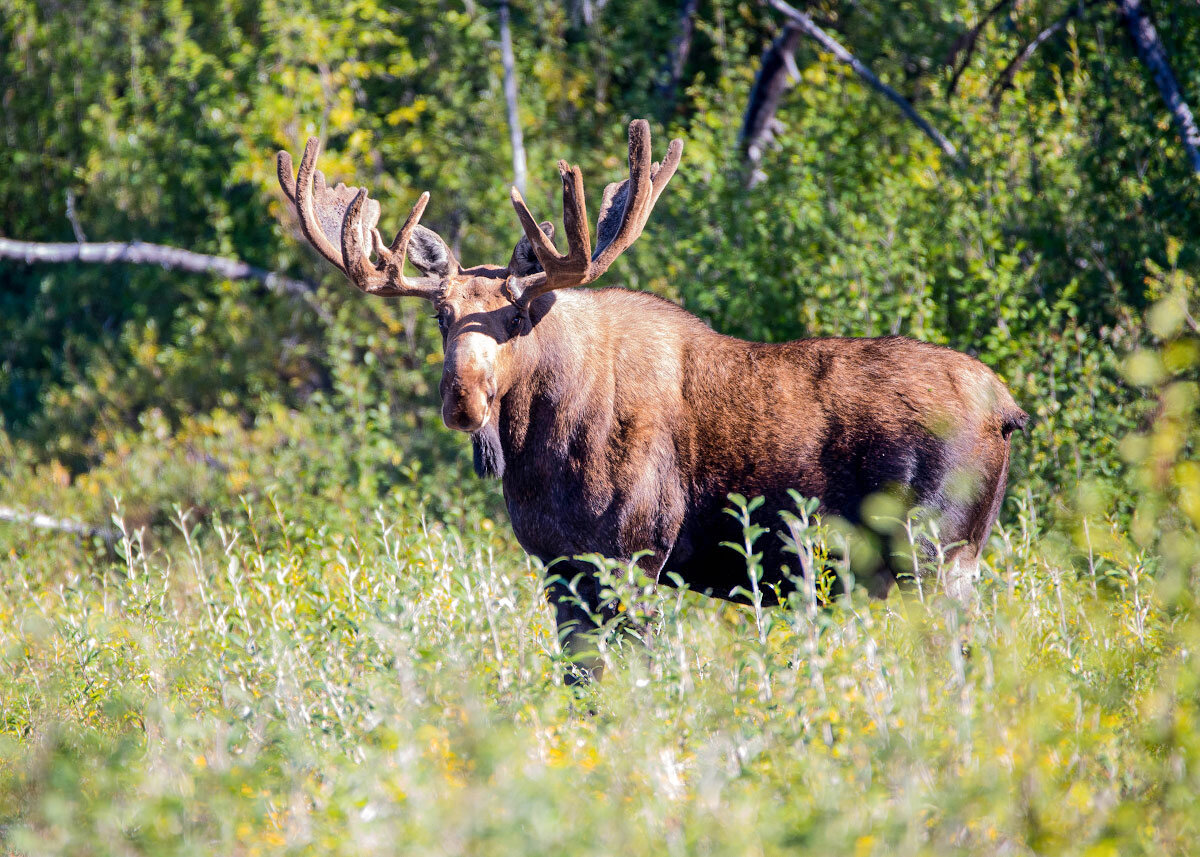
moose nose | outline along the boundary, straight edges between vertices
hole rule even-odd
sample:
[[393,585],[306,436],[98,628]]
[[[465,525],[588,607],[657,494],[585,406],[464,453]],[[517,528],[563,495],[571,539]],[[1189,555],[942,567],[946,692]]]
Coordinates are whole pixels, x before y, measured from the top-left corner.
[[453,381],[444,392],[442,414],[445,425],[451,429],[468,432],[478,431],[486,424],[490,416],[490,410],[496,395],[496,386],[493,378],[488,378],[477,383],[464,383],[460,380]]

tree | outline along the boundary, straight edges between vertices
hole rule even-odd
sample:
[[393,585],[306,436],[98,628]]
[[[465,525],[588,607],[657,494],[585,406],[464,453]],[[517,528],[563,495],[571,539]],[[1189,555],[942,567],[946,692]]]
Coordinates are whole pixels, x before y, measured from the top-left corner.
[[1200,173],[1200,130],[1174,76],[1163,44],[1141,0],[1117,0],[1121,15],[1134,41],[1138,54],[1150,72],[1175,122],[1180,139],[1193,171]]

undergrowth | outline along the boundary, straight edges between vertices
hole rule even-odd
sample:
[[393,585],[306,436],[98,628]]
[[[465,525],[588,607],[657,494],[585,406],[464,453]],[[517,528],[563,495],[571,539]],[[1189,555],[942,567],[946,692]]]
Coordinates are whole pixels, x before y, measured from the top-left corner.
[[[244,507],[236,523],[199,525],[177,513],[178,540],[150,548],[142,532],[126,530],[107,558],[61,534],[28,539],[0,562],[0,824],[9,850],[40,854],[681,854],[1186,853],[1196,839],[1200,734],[1196,728],[1195,618],[1161,595],[1140,554],[1117,535],[1097,541],[1089,568],[1049,560],[1042,525],[1027,508],[993,539],[975,605],[965,610],[935,589],[910,587],[881,603],[856,595],[822,607],[806,592],[788,609],[739,608],[668,588],[621,594],[631,603],[651,601],[642,643],[620,634],[598,642],[607,667],[602,683],[575,691],[561,681],[565,665],[543,592],[543,573],[487,521],[476,528],[436,521],[414,500],[399,492],[372,513],[346,510],[317,521],[272,501]],[[808,522],[790,527],[798,551],[815,550]]]

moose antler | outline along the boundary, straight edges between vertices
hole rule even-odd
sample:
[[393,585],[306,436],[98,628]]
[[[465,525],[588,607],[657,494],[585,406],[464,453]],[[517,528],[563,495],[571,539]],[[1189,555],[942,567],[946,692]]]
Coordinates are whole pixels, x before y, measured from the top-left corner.
[[516,187],[511,190],[511,199],[525,234],[543,270],[525,277],[510,276],[507,282],[509,297],[516,303],[527,306],[535,297],[552,290],[586,284],[599,278],[618,256],[634,242],[641,233],[657,199],[679,165],[683,145],[680,139],[672,140],[662,163],[651,163],[651,145],[649,125],[645,120],[634,120],[629,127],[629,179],[609,184],[604,190],[597,228],[599,243],[595,252],[591,252],[588,220],[584,200],[583,180],[580,168],[559,160],[558,167],[563,185],[563,219],[568,247],[566,255],[558,253],[551,239],[537,224]]
[[[279,151],[277,158],[278,177],[283,190],[295,207],[303,234],[319,253],[343,272],[357,288],[371,295],[384,296],[414,296],[433,300],[442,290],[442,280],[437,277],[406,277],[403,272],[409,241],[429,200],[428,192],[422,193],[390,247],[385,244],[376,226],[380,216],[380,207],[377,201],[369,199],[366,188],[349,187],[341,183],[332,189],[327,186],[324,175],[315,166],[321,143],[316,138],[309,138],[295,180],[292,176],[292,157],[285,151]],[[379,261],[371,262],[372,248]],[[365,244],[369,233],[371,248]]]

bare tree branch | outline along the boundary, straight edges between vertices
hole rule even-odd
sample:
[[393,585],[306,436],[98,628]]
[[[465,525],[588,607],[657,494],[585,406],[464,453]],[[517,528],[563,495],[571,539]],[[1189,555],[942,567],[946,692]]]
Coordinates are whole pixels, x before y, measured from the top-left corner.
[[[977,46],[979,37],[986,26],[996,15],[1012,2],[1012,0],[997,0],[987,11],[978,23],[960,36],[953,44],[944,63],[954,69],[946,94],[947,99],[954,93],[961,76],[969,64]],[[961,64],[958,63],[959,54],[963,54]]]
[[1200,172],[1200,133],[1194,116],[1182,94],[1172,70],[1163,44],[1141,0],[1117,0],[1120,12],[1132,36],[1141,59],[1151,73],[1165,102],[1173,117],[1183,146],[1193,171]]
[[518,109],[518,93],[514,52],[513,53],[508,0],[500,0],[498,12],[502,62],[504,75],[503,85],[512,152],[514,183],[520,193],[525,194],[526,190],[527,171],[526,158]]
[[120,534],[115,528],[91,525],[72,519],[61,519],[35,512],[31,512],[7,506],[0,506],[0,521],[26,525],[39,529],[46,529],[70,533],[88,537],[99,537],[109,544],[120,539]]
[[247,279],[259,281],[271,292],[304,299],[323,320],[332,321],[332,315],[313,298],[316,288],[313,284],[250,265],[240,260],[197,253],[179,248],[142,242],[50,243],[21,241],[0,237],[0,257],[33,263],[83,263],[157,265],[163,268],[198,273],[211,273],[230,279]]
[[905,116],[935,143],[942,152],[957,162],[958,154],[954,145],[938,131],[898,92],[880,80],[868,67],[855,57],[843,46],[824,31],[807,15],[782,0],[767,0],[768,4],[786,16],[803,32],[844,63],[850,66],[861,78],[895,104]]
[[66,192],[66,214],[77,242],[82,243],[87,241],[86,235],[78,218],[75,206],[76,200],[75,196],[72,190],[68,189]]

